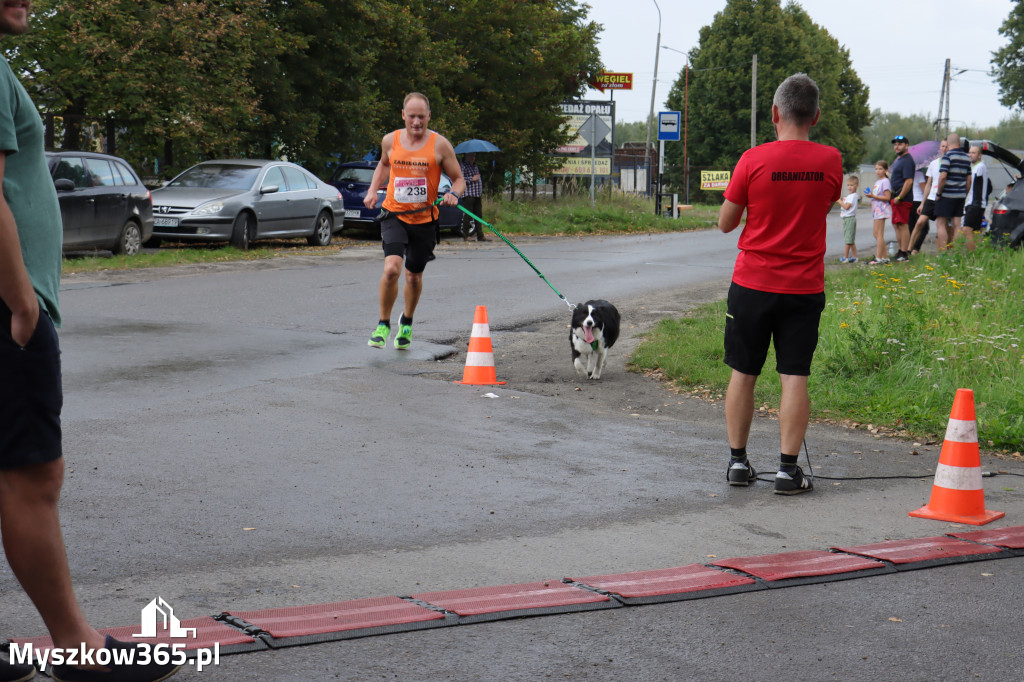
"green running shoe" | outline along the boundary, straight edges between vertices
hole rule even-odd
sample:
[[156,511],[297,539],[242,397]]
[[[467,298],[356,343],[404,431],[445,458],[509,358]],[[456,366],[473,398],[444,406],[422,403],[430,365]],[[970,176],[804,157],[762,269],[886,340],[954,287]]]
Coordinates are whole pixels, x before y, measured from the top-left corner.
[[368,342],[369,347],[383,348],[390,334],[390,327],[383,324],[379,324],[371,336]]
[[411,345],[412,335],[411,325],[399,325],[397,334],[394,343],[395,348],[399,350],[405,350]]

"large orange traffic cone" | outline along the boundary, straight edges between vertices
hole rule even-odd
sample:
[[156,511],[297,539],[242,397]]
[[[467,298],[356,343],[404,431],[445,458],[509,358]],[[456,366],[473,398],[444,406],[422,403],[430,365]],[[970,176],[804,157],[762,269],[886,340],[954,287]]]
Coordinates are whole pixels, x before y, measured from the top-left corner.
[[505,381],[497,381],[487,315],[486,306],[476,306],[475,316],[469,343],[463,379],[454,383],[470,385],[505,385]]
[[943,445],[941,450],[930,501],[927,505],[915,511],[909,512],[909,516],[974,525],[983,525],[1003,517],[1005,512],[985,510],[973,391],[969,389],[957,389]]

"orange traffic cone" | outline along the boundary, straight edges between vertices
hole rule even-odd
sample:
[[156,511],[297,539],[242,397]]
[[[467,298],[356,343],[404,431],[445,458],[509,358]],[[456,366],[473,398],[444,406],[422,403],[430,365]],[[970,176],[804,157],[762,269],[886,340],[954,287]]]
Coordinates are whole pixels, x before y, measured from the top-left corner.
[[909,516],[974,525],[983,525],[1003,517],[1005,512],[985,510],[973,391],[969,389],[957,389],[943,445],[941,450],[930,501],[927,505],[915,511],[909,512]]
[[470,385],[505,385],[505,381],[497,381],[487,315],[486,306],[476,306],[475,316],[469,343],[463,379],[454,383]]

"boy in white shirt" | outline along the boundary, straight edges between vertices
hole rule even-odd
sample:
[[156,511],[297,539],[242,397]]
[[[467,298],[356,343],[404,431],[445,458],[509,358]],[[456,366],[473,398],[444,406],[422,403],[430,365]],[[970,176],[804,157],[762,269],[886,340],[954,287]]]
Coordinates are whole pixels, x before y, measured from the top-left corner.
[[941,158],[949,148],[946,140],[941,140],[938,155],[929,165],[926,172],[926,183],[923,191],[925,199],[921,206],[917,209],[918,218],[911,236],[911,255],[917,254],[921,249],[924,239],[929,233],[929,222],[935,219],[934,209],[938,186]]
[[840,216],[843,220],[844,254],[840,259],[840,263],[854,263],[858,260],[855,240],[856,236],[856,212],[859,201],[859,178],[855,175],[849,175],[846,186],[848,193],[846,197],[836,202],[841,206]]

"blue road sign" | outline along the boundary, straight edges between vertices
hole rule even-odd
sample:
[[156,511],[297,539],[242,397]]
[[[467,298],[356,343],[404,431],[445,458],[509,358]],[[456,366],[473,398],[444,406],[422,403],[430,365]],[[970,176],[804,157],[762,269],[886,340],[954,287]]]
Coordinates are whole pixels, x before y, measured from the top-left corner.
[[658,141],[678,141],[682,138],[680,132],[681,126],[681,114],[677,111],[658,112],[658,113]]

